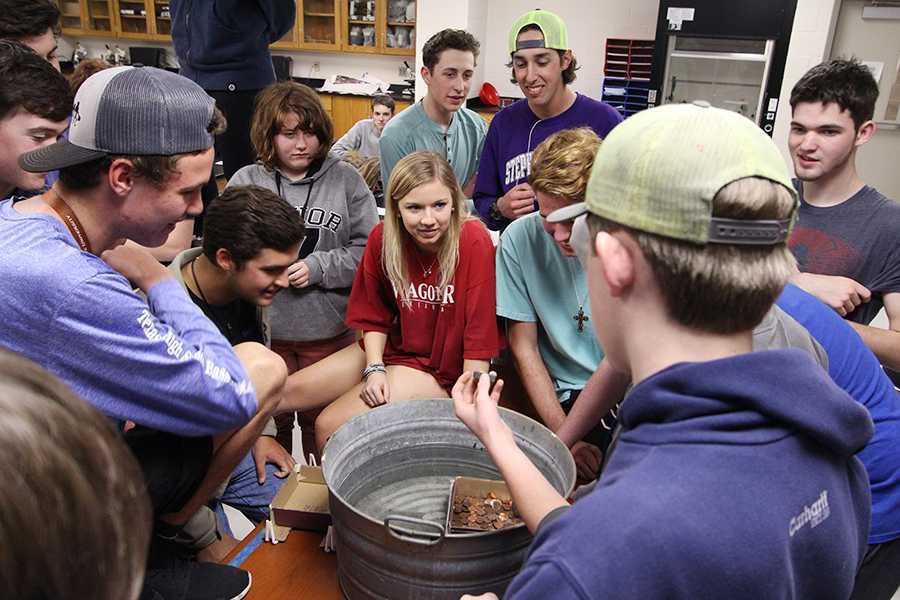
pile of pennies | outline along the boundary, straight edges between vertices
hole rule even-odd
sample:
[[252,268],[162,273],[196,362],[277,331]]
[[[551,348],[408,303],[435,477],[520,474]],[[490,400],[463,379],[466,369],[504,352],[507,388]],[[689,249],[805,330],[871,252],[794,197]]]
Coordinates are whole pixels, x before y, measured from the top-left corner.
[[456,530],[460,529],[486,531],[504,529],[522,523],[521,519],[514,508],[512,500],[501,500],[494,492],[490,492],[485,496],[454,496],[453,501],[451,524],[451,529]]

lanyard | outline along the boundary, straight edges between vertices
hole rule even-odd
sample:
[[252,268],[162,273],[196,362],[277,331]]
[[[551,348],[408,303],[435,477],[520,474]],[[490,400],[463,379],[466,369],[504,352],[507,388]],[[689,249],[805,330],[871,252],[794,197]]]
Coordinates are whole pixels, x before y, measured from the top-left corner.
[[72,236],[79,246],[82,251],[92,253],[91,245],[82,225],[73,211],[55,189],[48,190],[52,195],[48,202],[49,206],[59,215]]

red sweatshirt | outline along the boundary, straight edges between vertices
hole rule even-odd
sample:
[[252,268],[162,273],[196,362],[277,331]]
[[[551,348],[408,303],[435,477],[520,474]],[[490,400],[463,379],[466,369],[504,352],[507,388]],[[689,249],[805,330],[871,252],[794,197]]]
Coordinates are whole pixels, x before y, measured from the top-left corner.
[[488,233],[481,222],[473,219],[465,223],[460,235],[459,260],[454,278],[445,290],[439,290],[440,270],[437,264],[428,277],[424,277],[425,268],[430,266],[436,256],[422,253],[410,239],[406,243],[407,267],[411,282],[410,303],[401,308],[399,300],[381,265],[383,225],[379,224],[372,230],[350,296],[346,320],[347,326],[365,331],[378,331],[388,335],[384,356],[385,365],[403,365],[429,373],[448,391],[463,371],[463,359],[489,360],[498,354],[501,344],[496,317],[494,248]]

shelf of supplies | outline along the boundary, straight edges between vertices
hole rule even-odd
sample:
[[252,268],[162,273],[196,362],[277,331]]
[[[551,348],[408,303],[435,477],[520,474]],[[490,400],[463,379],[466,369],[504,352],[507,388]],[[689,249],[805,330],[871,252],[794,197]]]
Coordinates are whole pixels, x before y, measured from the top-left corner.
[[390,22],[390,21],[386,24],[389,26],[396,26],[415,27],[416,25],[415,21],[410,21]]
[[312,12],[303,12],[304,16],[315,17],[324,17],[333,18],[336,16],[335,13]]
[[137,20],[145,20],[147,19],[147,15],[140,15],[124,14],[120,14],[120,18],[130,19]]
[[367,25],[375,26],[376,22],[374,20],[370,21],[366,20],[359,20],[351,19],[347,22],[353,25],[364,25],[369,26]]

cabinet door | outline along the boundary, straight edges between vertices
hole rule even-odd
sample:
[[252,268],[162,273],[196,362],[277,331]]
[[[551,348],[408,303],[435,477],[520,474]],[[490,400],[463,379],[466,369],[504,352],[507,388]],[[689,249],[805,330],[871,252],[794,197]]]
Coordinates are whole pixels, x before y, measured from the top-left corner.
[[84,0],[61,0],[57,3],[61,13],[60,22],[62,33],[68,35],[84,35],[86,16],[84,13]]
[[94,34],[102,36],[110,36],[114,34],[114,11],[111,0],[81,0],[85,7],[86,16],[85,31],[89,34]]
[[299,41],[299,14],[302,9],[302,0],[297,3],[294,24],[288,32],[279,40],[269,46],[274,49],[297,49]]
[[346,12],[342,21],[342,49],[349,52],[370,53],[381,53],[383,46],[383,35],[385,19],[384,10],[386,6],[384,0],[343,0],[346,4]]
[[378,0],[386,6],[382,13],[386,17],[380,40],[380,51],[385,54],[407,56],[415,56],[416,19],[417,3],[413,0]]
[[119,37],[129,39],[153,39],[153,22],[149,15],[153,12],[145,0],[114,0],[115,17],[118,23]]
[[169,0],[153,0],[151,4],[153,10],[152,15],[148,15],[153,19],[154,25],[153,32],[159,40],[171,41],[171,18]]
[[298,17],[300,28],[299,46],[301,49],[316,50],[336,51],[341,49],[340,31],[341,17],[341,0],[298,0]]

